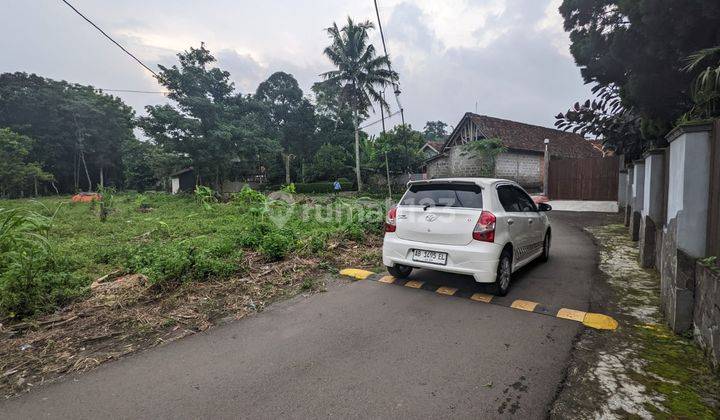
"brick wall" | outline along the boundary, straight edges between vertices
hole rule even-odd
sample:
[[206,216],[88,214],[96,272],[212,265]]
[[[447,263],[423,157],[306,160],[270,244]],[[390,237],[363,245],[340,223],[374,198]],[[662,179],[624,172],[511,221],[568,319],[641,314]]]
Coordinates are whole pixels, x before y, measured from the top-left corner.
[[495,171],[498,178],[504,178],[513,180],[525,187],[541,187],[543,183],[542,175],[544,158],[543,155],[526,153],[508,152],[500,155],[496,162],[496,167]]
[[[514,180],[524,186],[536,188],[542,186],[543,156],[538,154],[515,152],[506,152],[497,157],[495,167],[495,177]],[[445,151],[447,156],[439,158],[427,164],[427,178],[454,177],[478,177],[483,176],[483,167],[481,159],[463,151],[461,147],[453,147]]]

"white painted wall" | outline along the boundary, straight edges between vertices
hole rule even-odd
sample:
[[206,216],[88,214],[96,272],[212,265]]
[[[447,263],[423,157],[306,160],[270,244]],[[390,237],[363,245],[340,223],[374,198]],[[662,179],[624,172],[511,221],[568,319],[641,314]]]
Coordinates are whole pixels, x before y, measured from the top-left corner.
[[706,249],[707,219],[709,192],[710,150],[710,131],[700,131],[698,132],[687,132],[670,142],[670,158],[667,221],[677,217],[677,245],[691,256],[698,258],[704,256]]
[[176,194],[179,192],[180,188],[180,179],[178,178],[171,178],[171,190],[172,194]]
[[645,164],[640,162],[636,162],[634,166],[633,177],[632,194],[633,200],[633,212],[638,211],[642,212],[643,208],[644,200],[644,184]]
[[644,190],[642,216],[649,216],[654,222],[661,222],[660,217],[661,217],[664,202],[662,197],[663,193],[664,175],[664,156],[661,154],[651,154],[646,157],[645,161]]
[[618,203],[620,207],[625,207],[627,204],[627,184],[628,172],[620,172],[618,182]]

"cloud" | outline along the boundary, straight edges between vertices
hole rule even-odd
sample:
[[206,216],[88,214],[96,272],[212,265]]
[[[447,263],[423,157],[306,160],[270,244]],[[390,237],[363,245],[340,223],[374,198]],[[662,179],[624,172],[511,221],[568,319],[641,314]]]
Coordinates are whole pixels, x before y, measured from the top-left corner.
[[[400,73],[403,92],[401,96],[408,122],[421,129],[426,120],[442,119],[454,125],[465,111],[474,111],[476,100],[480,113],[546,125],[552,124],[554,114],[590,94],[568,52],[569,42],[557,10],[560,0],[378,0],[394,68]],[[150,66],[176,64],[176,53],[204,41],[218,59],[218,66],[229,71],[238,91],[252,94],[260,82],[276,71],[285,71],[294,75],[306,93],[322,72],[331,69],[331,63],[321,54],[328,41],[324,29],[334,21],[342,24],[348,15],[357,20],[376,20],[372,2],[325,0],[278,0],[270,2],[253,2],[252,7],[235,0],[217,0],[211,3],[163,0],[128,0],[121,2],[94,0],[76,0],[75,5]],[[28,71],[49,77],[114,89],[161,90],[150,74],[104,38],[68,8],[53,0],[36,0],[31,2],[12,2],[5,6],[0,21],[0,49],[3,53],[0,71]],[[144,106],[165,102],[162,95],[120,94],[126,102],[141,112]],[[382,52],[378,30],[370,38]]]

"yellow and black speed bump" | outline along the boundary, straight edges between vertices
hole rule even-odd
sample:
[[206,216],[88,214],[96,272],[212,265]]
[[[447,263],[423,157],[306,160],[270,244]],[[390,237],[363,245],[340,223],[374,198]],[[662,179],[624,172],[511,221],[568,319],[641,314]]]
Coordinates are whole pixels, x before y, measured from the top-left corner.
[[389,275],[377,274],[366,270],[350,269],[340,270],[341,275],[349,276],[359,280],[368,280],[434,292],[442,295],[468,299],[477,302],[487,303],[544,315],[583,323],[586,326],[597,329],[614,330],[618,327],[617,321],[610,316],[571,309],[554,307],[531,301],[519,299],[511,299],[507,297],[501,297],[454,288],[416,280],[397,279]]

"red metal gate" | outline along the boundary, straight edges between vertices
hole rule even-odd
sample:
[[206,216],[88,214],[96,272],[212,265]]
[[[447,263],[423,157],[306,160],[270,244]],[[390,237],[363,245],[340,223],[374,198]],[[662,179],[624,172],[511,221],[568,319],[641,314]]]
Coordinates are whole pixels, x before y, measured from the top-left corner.
[[607,157],[605,158],[587,158],[550,160],[549,165],[548,193],[549,199],[560,200],[583,200],[616,201],[618,196],[619,157]]

